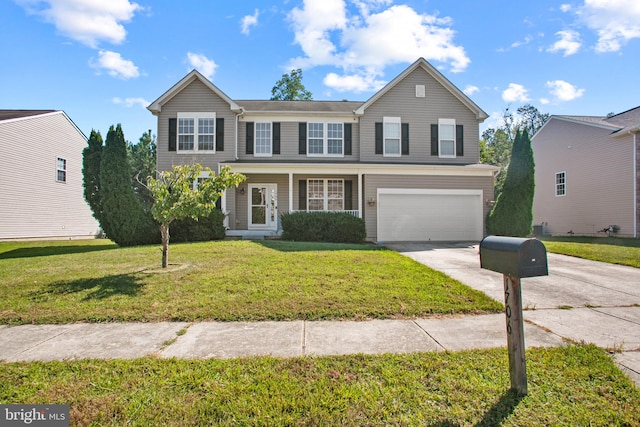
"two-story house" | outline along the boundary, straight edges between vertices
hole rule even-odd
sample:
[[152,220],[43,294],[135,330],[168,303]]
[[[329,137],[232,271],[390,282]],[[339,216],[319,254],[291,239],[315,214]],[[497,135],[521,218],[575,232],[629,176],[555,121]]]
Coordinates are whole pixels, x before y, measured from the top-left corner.
[[421,57],[366,102],[233,100],[198,72],[192,71],[151,104],[148,108],[158,118],[157,145],[158,170],[167,170],[176,164],[199,163],[215,170],[225,164],[248,178],[239,188],[227,191],[220,204],[227,215],[228,234],[278,233],[280,213],[297,211],[346,211],[365,219],[368,241],[479,241],[484,235],[484,220],[493,199],[495,167],[479,164],[479,125],[488,115],[430,64]]

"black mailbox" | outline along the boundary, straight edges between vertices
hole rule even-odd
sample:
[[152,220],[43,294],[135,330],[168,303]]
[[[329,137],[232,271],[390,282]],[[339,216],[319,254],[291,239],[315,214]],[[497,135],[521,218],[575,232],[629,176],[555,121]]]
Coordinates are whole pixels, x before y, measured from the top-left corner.
[[543,243],[536,239],[532,238],[524,238],[497,236],[487,236],[480,242],[480,256],[481,268],[487,269],[505,274],[511,276],[520,278],[542,276],[548,275],[548,270],[546,249]]

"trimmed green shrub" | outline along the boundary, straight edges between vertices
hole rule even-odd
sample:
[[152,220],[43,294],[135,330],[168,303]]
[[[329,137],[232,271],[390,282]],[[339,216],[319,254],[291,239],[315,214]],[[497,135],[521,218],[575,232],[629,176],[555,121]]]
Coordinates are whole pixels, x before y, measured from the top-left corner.
[[342,243],[359,243],[363,242],[366,236],[365,221],[348,213],[340,212],[295,212],[281,215],[281,222],[283,231],[282,238],[285,240]]
[[215,209],[209,216],[200,218],[196,221],[190,218],[179,220],[172,222],[170,230],[170,238],[171,242],[194,242],[199,241],[222,240],[225,235],[225,228],[223,224],[225,216],[220,209]]

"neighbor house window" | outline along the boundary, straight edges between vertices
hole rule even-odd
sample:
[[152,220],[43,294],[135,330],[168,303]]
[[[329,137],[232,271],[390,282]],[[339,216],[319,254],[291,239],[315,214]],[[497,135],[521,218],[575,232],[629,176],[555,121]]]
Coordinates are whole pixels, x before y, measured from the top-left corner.
[[566,172],[559,172],[555,174],[555,192],[556,196],[562,196],[566,195]]
[[255,123],[255,156],[270,156],[272,153],[272,123]]
[[456,126],[455,119],[439,119],[438,124],[438,135],[439,157],[447,157],[451,158],[456,157]]
[[177,152],[193,152],[197,151],[204,152],[215,152],[215,113],[178,113],[177,134]]
[[340,179],[309,179],[307,182],[307,205],[309,211],[337,211],[344,210],[344,180]]
[[384,142],[383,146],[384,150],[383,154],[386,156],[401,156],[401,121],[400,117],[384,117],[383,122],[384,129],[383,130],[384,134],[383,138]]
[[62,158],[57,158],[56,163],[56,181],[61,182],[66,182],[67,167],[66,166],[66,160]]
[[343,123],[307,123],[307,154],[314,156],[342,156],[344,152],[344,142]]

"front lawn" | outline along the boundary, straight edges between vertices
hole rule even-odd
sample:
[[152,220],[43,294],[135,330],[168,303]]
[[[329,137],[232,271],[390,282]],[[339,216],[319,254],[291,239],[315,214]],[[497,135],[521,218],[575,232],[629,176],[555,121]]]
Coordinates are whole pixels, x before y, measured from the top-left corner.
[[192,426],[212,425],[235,426],[372,426],[392,425],[413,426],[636,426],[640,425],[640,391],[616,367],[604,351],[590,345],[527,350],[529,394],[522,398],[511,393],[506,349],[390,355],[293,358],[289,359],[255,358],[228,360],[163,360],[148,358],[135,360],[46,362],[0,364],[0,403],[29,403],[70,404],[71,425],[119,426],[124,425],[155,426]]
[[555,253],[573,256],[591,260],[623,265],[640,268],[640,239],[607,237],[544,237],[542,240],[548,251]]
[[482,293],[469,288],[443,274],[392,251],[377,246],[298,243],[279,241],[252,242],[248,241],[224,241],[171,245],[170,250],[170,272],[160,272],[161,251],[159,246],[120,248],[105,240],[92,241],[0,243],[0,324],[132,321],[260,320],[406,318],[446,314],[500,312],[502,306]]

